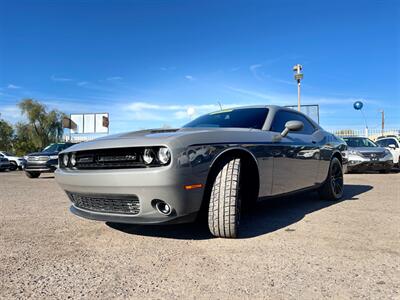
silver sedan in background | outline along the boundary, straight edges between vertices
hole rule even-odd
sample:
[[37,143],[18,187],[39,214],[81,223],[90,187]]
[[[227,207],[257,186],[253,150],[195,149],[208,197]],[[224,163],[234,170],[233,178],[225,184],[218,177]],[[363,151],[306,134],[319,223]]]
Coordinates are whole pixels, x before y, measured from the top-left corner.
[[393,156],[389,150],[379,146],[369,139],[364,137],[345,137],[344,140],[348,145],[347,156],[348,164],[347,168],[347,172],[358,171],[360,172],[365,171],[378,171],[384,173],[388,173],[393,167]]

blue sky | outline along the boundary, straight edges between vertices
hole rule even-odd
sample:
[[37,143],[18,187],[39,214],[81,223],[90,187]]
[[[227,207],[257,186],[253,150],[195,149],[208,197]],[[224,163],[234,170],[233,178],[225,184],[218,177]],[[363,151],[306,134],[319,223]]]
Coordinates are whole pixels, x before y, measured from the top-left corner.
[[218,100],[225,107],[240,105],[259,104],[291,105],[297,102],[297,92],[292,70],[293,64],[300,63],[305,68],[302,94],[303,104],[320,104],[321,125],[328,129],[364,127],[361,114],[352,108],[352,102],[362,99],[369,128],[380,128],[380,109],[385,109],[387,127],[400,128],[400,1],[367,1],[173,1],[42,1],[0,0],[0,112],[2,117],[14,123],[23,119],[15,105],[23,98],[34,98],[66,113],[89,112],[110,112],[111,133],[166,125],[179,126],[190,120],[188,110],[197,115],[218,109]]

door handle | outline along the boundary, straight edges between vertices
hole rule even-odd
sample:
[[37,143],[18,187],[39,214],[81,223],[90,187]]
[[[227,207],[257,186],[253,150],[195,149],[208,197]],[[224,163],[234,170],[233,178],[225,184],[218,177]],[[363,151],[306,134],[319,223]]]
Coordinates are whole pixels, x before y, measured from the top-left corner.
[[314,144],[318,143],[316,141],[312,141],[313,145]]

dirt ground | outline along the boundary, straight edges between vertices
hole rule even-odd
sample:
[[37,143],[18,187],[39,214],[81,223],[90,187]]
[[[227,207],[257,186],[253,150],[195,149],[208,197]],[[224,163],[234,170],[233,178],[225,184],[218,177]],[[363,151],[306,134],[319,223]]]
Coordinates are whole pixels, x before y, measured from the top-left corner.
[[88,298],[182,298],[186,299],[201,298],[241,299],[246,298],[291,299],[351,298],[380,299],[400,299],[400,173],[382,174],[350,174],[345,177],[346,187],[343,201],[336,203],[320,201],[314,193],[272,200],[263,203],[243,218],[241,238],[235,240],[212,238],[205,227],[199,224],[158,226],[115,225],[78,218],[69,212],[69,201],[50,173],[38,179],[29,179],[21,172],[2,172],[0,176],[0,299],[27,298]]

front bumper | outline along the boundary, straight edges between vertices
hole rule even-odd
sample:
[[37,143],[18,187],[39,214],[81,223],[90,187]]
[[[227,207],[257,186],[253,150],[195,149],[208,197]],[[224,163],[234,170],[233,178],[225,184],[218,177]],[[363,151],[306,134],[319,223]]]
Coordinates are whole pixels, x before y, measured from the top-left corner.
[[[112,212],[97,211],[76,206],[72,203],[70,210],[75,214],[84,218],[102,221],[122,223],[143,224],[155,224],[170,223],[189,222],[194,220],[200,208],[203,196],[203,188],[191,190],[185,190],[184,186],[189,184],[200,183],[204,186],[205,182],[198,182],[198,176],[195,183],[190,168],[175,168],[169,167],[134,169],[100,170],[79,170],[57,169],[55,173],[56,180],[63,189],[70,193],[76,193],[90,195],[130,195],[135,196],[139,199],[140,209],[137,214],[124,214]],[[169,215],[162,215],[154,206],[154,200],[161,200],[169,204],[173,212]]]
[[356,155],[350,155],[348,158],[348,163],[347,167],[348,171],[377,171],[391,169],[393,166],[393,159],[391,155],[388,155],[382,158],[378,158],[374,160],[360,156]]
[[8,161],[7,163],[0,163],[0,170],[4,170],[7,169],[11,167],[11,165]]
[[43,172],[41,173],[48,172],[53,172],[57,169],[58,165],[58,160],[49,160],[47,161],[27,161],[26,165],[25,166],[25,171],[38,172]]

